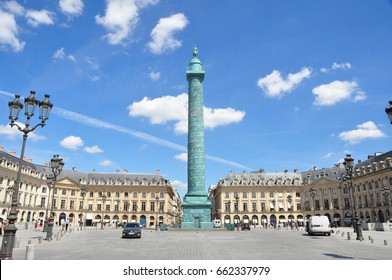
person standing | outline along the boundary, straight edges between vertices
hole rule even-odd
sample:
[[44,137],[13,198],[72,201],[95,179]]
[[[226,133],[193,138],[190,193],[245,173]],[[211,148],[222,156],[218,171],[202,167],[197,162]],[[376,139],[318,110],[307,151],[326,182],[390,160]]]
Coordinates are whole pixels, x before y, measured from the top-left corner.
[[65,221],[63,217],[60,221],[61,227],[61,231],[64,231],[65,229]]
[[65,224],[65,231],[67,232],[70,222],[68,218],[67,217]]

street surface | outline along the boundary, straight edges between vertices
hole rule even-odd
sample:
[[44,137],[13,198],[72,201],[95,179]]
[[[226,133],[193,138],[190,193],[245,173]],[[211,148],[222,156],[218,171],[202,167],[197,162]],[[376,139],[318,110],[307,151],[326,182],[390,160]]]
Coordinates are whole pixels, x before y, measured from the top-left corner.
[[[363,232],[364,240],[360,241],[356,240],[351,228],[339,228],[329,236],[308,236],[306,232],[302,230],[297,231],[282,229],[269,229],[253,228],[249,231],[229,231],[221,229],[209,231],[158,231],[147,229],[142,229],[142,239],[121,239],[121,228],[111,228],[104,230],[92,228],[81,231],[75,229],[70,233],[65,233],[61,238],[55,238],[59,229],[55,229],[55,237],[51,242],[45,241],[39,242],[38,236],[46,237],[46,233],[29,230],[18,230],[16,235],[21,237],[20,247],[13,250],[13,260],[24,260],[26,256],[26,244],[31,241],[34,252],[34,260],[392,260],[392,232],[383,232],[367,231]],[[351,232],[351,240],[347,239],[347,232]],[[369,235],[373,238],[373,242],[369,239]]]

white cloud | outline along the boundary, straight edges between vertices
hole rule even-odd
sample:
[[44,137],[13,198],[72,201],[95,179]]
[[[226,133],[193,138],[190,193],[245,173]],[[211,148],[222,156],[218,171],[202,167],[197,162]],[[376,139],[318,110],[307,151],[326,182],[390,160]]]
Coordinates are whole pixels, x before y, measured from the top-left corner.
[[335,81],[328,84],[324,84],[314,88],[312,91],[315,96],[316,94],[314,105],[323,106],[332,106],[341,101],[350,99],[354,94],[353,101],[358,101],[362,100],[366,98],[366,94],[358,88],[358,84],[356,82],[342,81]]
[[292,91],[294,87],[301,83],[305,78],[309,78],[311,74],[311,70],[308,68],[304,68],[297,73],[289,74],[285,80],[279,71],[275,70],[270,74],[258,80],[258,86],[263,89],[267,96],[275,98],[280,98],[286,93]]
[[54,59],[64,59],[65,57],[65,53],[64,48],[59,48],[61,49],[56,50],[52,57]]
[[95,145],[90,147],[85,147],[84,150],[85,152],[93,154],[98,153],[102,153],[103,151],[99,146]]
[[19,29],[14,16],[13,14],[7,13],[0,10],[0,50],[2,45],[10,46],[11,47],[13,51],[17,52],[23,50],[24,47],[26,43],[18,39],[19,31]]
[[108,166],[112,165],[112,161],[109,160],[105,160],[99,163],[101,166]]
[[371,138],[375,139],[385,137],[385,135],[382,131],[378,129],[377,125],[373,122],[372,121],[368,121],[357,126],[357,129],[345,132],[343,132],[339,134],[339,138],[343,140],[348,142],[350,144],[355,144],[360,142],[363,140]]
[[336,155],[334,154],[336,153],[331,152],[327,153],[327,154],[322,157],[324,158],[330,158]]
[[170,182],[172,186],[176,188],[178,190],[187,190],[187,183],[181,182],[183,181],[175,180],[171,180]]
[[25,12],[25,11],[24,7],[15,1],[8,1],[3,4],[5,9],[9,11],[10,12],[15,15],[22,16]]
[[39,10],[28,10],[26,14],[27,21],[31,26],[36,27],[43,24],[48,25],[53,25],[54,23],[53,17],[53,13],[49,11],[45,10],[37,11]]
[[154,81],[156,81],[160,79],[160,72],[153,72],[153,71],[149,73],[149,77]]
[[59,2],[60,10],[65,14],[72,16],[78,16],[82,14],[83,12],[83,10],[84,4],[82,0],[60,0]]
[[188,156],[188,154],[186,153],[180,153],[182,154],[175,155],[175,159],[182,161],[187,162]]
[[[151,124],[164,124],[170,121],[175,121],[174,131],[178,134],[183,134],[188,132],[188,95],[184,93],[177,96],[165,96],[155,99],[151,99],[144,97],[140,102],[135,102],[128,106],[130,116],[135,117],[145,117],[149,118]],[[204,107],[204,127],[212,129],[216,127],[240,122],[245,117],[245,112],[236,110],[232,108],[219,109],[215,109]]]
[[[0,125],[0,135],[5,135],[5,137],[12,140],[15,139],[21,138],[23,134],[18,130],[16,126],[11,127],[10,125]],[[28,138],[29,140],[34,141],[44,140],[47,138],[46,137],[38,135],[35,131],[28,133]],[[15,122],[15,124],[19,125],[22,128],[26,127],[24,126],[26,125],[19,122]]]
[[342,69],[344,70],[351,69],[351,64],[347,62],[345,63],[338,63],[334,62],[331,67],[332,68],[326,68],[324,67],[320,69],[320,71],[325,73],[331,71],[331,70]]
[[67,58],[67,59],[73,61],[71,62],[76,62],[76,59],[74,55],[66,55],[65,50],[64,52],[64,48],[59,48],[61,49],[56,50],[53,55],[52,58],[55,60],[59,59],[61,60]]
[[103,26],[109,33],[103,37],[108,40],[108,42],[113,45],[124,44],[125,40],[127,40],[136,26],[139,20],[139,10],[149,5],[155,5],[158,1],[118,0],[107,0],[106,2],[107,4],[104,16],[95,15],[96,23]]
[[165,51],[169,51],[181,47],[182,41],[177,40],[173,36],[175,32],[183,30],[187,26],[189,22],[183,13],[178,13],[166,18],[161,18],[156,26],[155,26],[150,35],[152,39],[147,45],[151,52],[158,55],[164,53]]
[[73,150],[78,150],[79,148],[83,147],[84,143],[82,139],[80,137],[74,136],[67,136],[69,137],[65,137],[60,143],[60,145],[68,149]]

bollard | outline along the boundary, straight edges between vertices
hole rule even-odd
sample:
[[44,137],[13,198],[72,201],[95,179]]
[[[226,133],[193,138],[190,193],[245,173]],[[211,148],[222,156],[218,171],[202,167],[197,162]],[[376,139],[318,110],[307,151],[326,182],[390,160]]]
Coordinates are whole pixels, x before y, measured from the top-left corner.
[[350,234],[351,233],[347,232],[347,237],[349,241],[351,239]]
[[56,240],[60,240],[61,237],[59,232],[58,234],[57,232],[56,236]]
[[32,244],[32,240],[28,240],[28,245]]
[[342,231],[341,236],[344,237],[344,232],[343,233]]
[[34,260],[35,249],[35,245],[34,244],[30,244],[26,246],[26,252],[25,259],[28,260]]
[[38,239],[38,243],[41,244],[43,239],[42,236],[39,236]]
[[384,245],[388,245],[388,244],[387,240],[384,240]]
[[368,239],[371,240],[371,236],[368,236]]
[[374,239],[372,237],[371,239],[371,243],[374,243]]

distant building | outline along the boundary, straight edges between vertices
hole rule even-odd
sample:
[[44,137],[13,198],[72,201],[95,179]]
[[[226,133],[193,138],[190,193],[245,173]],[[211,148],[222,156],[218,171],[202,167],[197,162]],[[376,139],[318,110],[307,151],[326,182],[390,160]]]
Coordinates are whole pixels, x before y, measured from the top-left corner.
[[[344,164],[338,164],[333,167],[318,169],[314,166],[311,170],[304,172],[298,172],[298,170],[273,173],[266,173],[263,168],[257,171],[238,173],[230,172],[224,179],[220,179],[216,186],[210,187],[209,194],[213,202],[213,219],[220,219],[223,225],[228,224],[249,223],[254,225],[273,226],[285,226],[290,222],[295,222],[300,225],[311,215],[327,215],[332,223],[340,226],[351,224],[353,203],[352,198],[352,192],[345,188],[342,179],[345,173]],[[360,218],[365,222],[384,222],[391,217],[391,196],[387,190],[392,184],[392,151],[386,153],[370,156],[368,160],[356,163],[353,181],[353,191]],[[311,196],[310,188],[315,188],[314,197]]]
[[[112,173],[88,172],[82,172],[73,167],[71,171],[64,168],[57,180],[54,192],[49,193],[47,178],[52,172],[49,166],[38,165],[25,161],[23,165],[21,183],[19,194],[18,222],[30,222],[37,219],[44,220],[50,209],[52,199],[55,220],[57,224],[62,218],[67,218],[76,226],[82,219],[82,206],[83,208],[83,217],[85,225],[93,225],[102,221],[109,223],[119,222],[136,221],[148,227],[155,227],[156,222],[167,224],[179,224],[181,215],[181,201],[177,190],[171,186],[169,181],[161,176],[159,171],[153,174],[145,173],[133,173],[116,171]],[[0,153],[0,213],[3,218],[7,217],[10,209],[12,191],[15,184],[19,160],[14,153],[6,153],[2,147]],[[84,201],[81,193],[82,189],[86,190]]]

